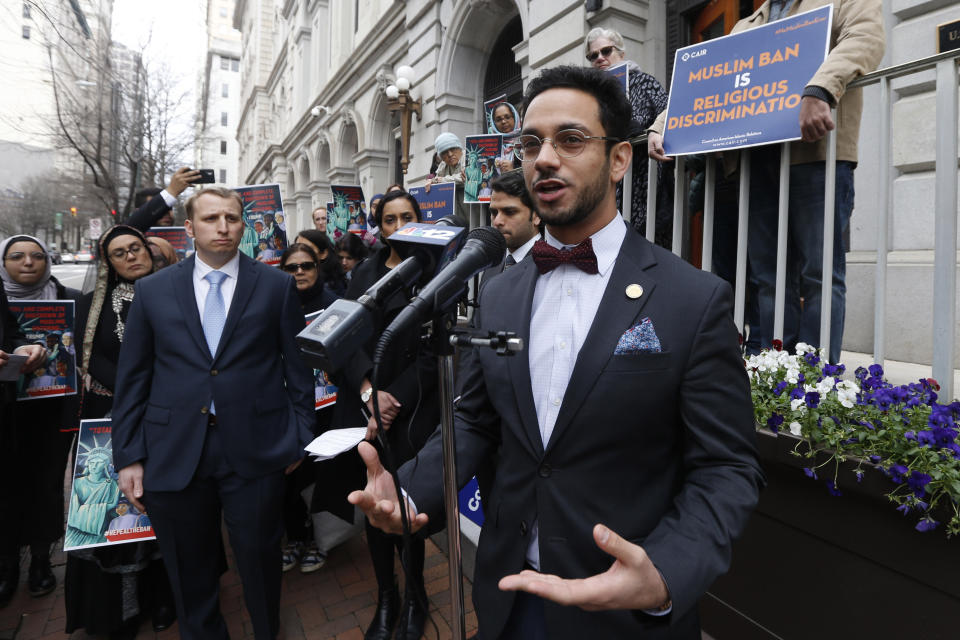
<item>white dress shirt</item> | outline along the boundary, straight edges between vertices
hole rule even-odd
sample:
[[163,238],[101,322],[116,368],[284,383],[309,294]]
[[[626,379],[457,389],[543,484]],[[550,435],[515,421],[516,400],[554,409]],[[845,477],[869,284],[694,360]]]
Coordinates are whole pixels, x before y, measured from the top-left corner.
[[507,251],[508,255],[512,256],[516,263],[520,263],[529,253],[536,241],[540,239],[540,234],[536,234],[520,247],[513,251]]
[[[549,441],[571,376],[579,353],[596,315],[626,233],[626,226],[622,217],[616,216],[603,228],[590,237],[597,259],[598,273],[591,276],[572,264],[562,264],[553,270],[539,277],[536,283],[532,305],[528,348],[531,383],[541,437],[545,449]],[[534,523],[526,557],[528,563],[539,570],[538,525]],[[570,248],[575,245],[563,245],[546,230],[544,240],[557,249]]]
[[220,288],[224,303],[225,315],[229,315],[230,308],[237,282],[239,267],[239,252],[237,252],[232,259],[217,270],[202,261],[198,254],[195,254],[195,266],[193,274],[193,284],[201,323],[204,314],[206,297],[209,291],[210,283],[204,278],[208,273],[215,270],[225,273],[227,277],[222,280]]

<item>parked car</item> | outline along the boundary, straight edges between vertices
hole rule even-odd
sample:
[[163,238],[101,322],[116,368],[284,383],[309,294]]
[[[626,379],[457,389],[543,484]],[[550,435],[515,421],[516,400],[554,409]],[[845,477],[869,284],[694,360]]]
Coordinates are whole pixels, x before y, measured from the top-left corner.
[[75,263],[75,255],[70,252],[63,252],[61,255],[61,263],[66,264]]
[[62,257],[60,252],[56,248],[52,248],[48,251],[51,257],[52,264],[62,264]]
[[93,262],[94,258],[91,252],[87,250],[81,250],[75,254],[74,259],[75,263],[86,263]]

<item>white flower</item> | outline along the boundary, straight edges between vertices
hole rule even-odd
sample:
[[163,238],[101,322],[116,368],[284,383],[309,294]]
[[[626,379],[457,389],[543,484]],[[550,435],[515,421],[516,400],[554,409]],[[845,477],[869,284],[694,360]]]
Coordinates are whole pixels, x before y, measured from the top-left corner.
[[801,356],[806,353],[813,353],[817,350],[809,344],[802,342],[798,342],[796,346],[796,354]]
[[785,378],[789,383],[794,385],[798,383],[799,369],[795,368],[788,368],[786,372]]
[[789,430],[792,435],[798,436],[802,436],[802,431],[801,426],[799,422],[794,421],[789,424]]
[[802,415],[806,410],[806,406],[805,401],[802,397],[801,399],[791,399],[791,411],[797,412],[798,410]]
[[833,389],[833,378],[826,378],[817,384],[816,389],[821,396],[822,400],[826,394]]

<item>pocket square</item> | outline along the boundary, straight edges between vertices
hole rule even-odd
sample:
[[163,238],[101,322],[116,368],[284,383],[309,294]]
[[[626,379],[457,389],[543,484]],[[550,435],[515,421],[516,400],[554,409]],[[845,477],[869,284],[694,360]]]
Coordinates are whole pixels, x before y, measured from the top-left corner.
[[646,317],[622,334],[614,351],[614,355],[622,355],[644,353],[658,353],[662,351],[661,344],[650,319]]

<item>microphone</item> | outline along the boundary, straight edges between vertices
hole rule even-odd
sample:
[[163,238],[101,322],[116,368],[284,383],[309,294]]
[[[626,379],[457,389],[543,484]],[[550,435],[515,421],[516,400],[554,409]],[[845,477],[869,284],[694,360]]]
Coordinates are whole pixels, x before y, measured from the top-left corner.
[[467,281],[474,275],[485,269],[498,264],[503,260],[506,249],[505,241],[503,235],[491,226],[476,228],[468,234],[465,245],[456,258],[441,270],[397,316],[384,333],[381,345],[388,341],[387,336],[423,320],[431,315],[443,313],[453,306],[465,291]]
[[429,280],[445,266],[453,260],[463,245],[466,235],[466,229],[452,224],[447,218],[442,225],[423,223],[408,223],[392,234],[387,241],[403,260],[415,255],[423,266],[421,285],[426,285]]

